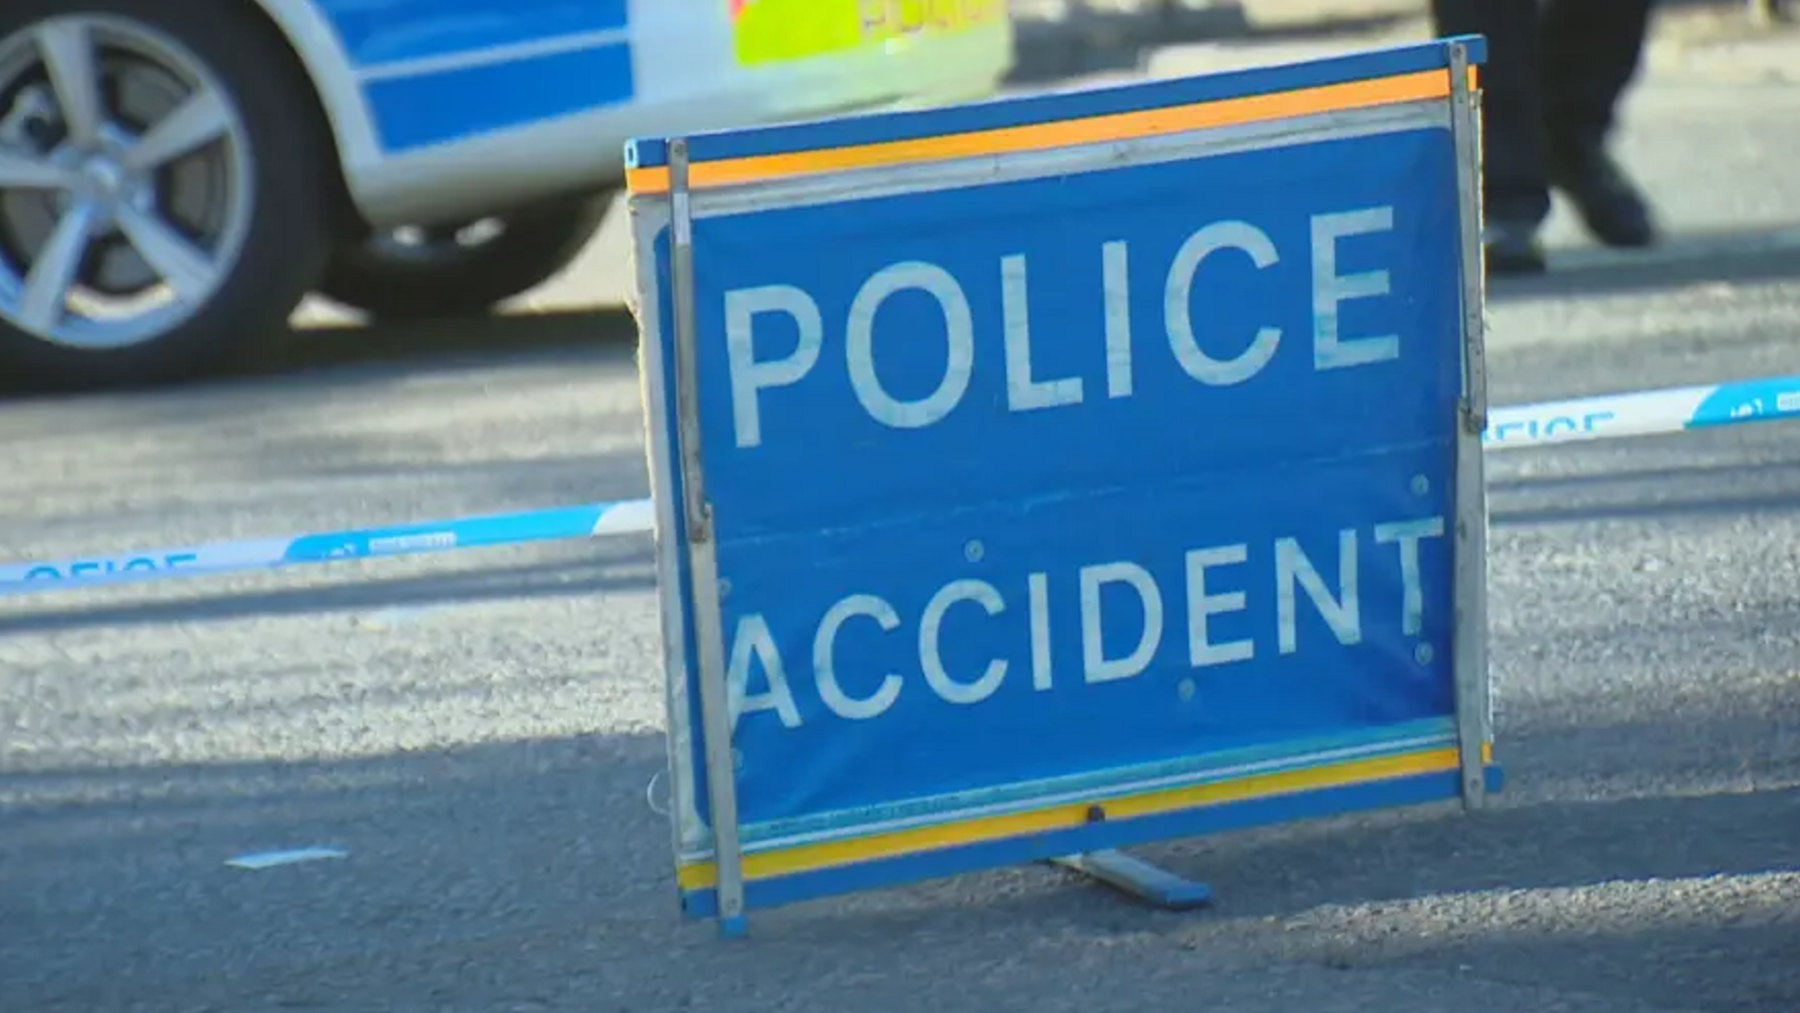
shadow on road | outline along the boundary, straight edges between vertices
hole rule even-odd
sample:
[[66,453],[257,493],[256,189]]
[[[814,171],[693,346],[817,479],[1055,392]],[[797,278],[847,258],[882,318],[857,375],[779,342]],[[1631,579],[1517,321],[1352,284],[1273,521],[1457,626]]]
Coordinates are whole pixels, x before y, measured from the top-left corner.
[[[509,360],[525,363],[540,362],[547,356],[615,356],[636,350],[637,323],[623,307],[597,307],[572,310],[454,318],[402,323],[348,324],[294,328],[252,352],[246,359],[184,383],[161,385],[158,390],[207,389],[253,381],[324,374],[334,384],[391,379],[396,371],[411,373],[493,367]],[[0,378],[0,403],[65,398],[69,395],[42,390],[27,377]]]
[[48,604],[28,609],[9,608],[0,618],[0,636],[34,636],[79,631],[176,624],[191,625],[271,617],[363,613],[384,609],[412,609],[488,602],[577,598],[607,592],[655,589],[655,575],[646,551],[623,555],[612,553],[597,560],[589,549],[576,558],[546,559],[523,563],[474,565],[455,572],[438,571],[405,577],[344,576],[331,570],[301,586],[254,590],[209,591],[169,600],[70,605]]
[[[1237,919],[1273,919],[1281,953],[1347,970],[1402,966],[1454,966],[1468,976],[1644,1003],[1644,1007],[1708,1010],[1781,1011],[1800,1005],[1800,969],[1789,957],[1800,950],[1800,921],[1789,910],[1797,895],[1788,874],[1800,867],[1800,790],[1789,788],[1725,794],[1537,804],[1438,818],[1399,815],[1374,828],[1310,826],[1190,847],[1188,856],[1168,863],[1213,885]],[[1667,894],[1707,886],[1716,892],[1711,902],[1691,907],[1668,903]],[[1658,735],[1656,728],[1636,728],[1636,735]],[[1512,742],[1518,754],[1537,744]]]
[[[1800,460],[1778,452],[1762,454],[1752,461],[1721,464],[1709,459],[1705,448],[1692,446],[1693,434],[1676,434],[1665,438],[1640,438],[1636,446],[1678,451],[1687,459],[1658,466],[1617,467],[1601,462],[1591,470],[1556,475],[1494,476],[1489,478],[1490,520],[1496,528],[1529,528],[1553,525],[1643,521],[1673,524],[1700,518],[1741,520],[1800,513]],[[1792,422],[1763,423],[1764,436],[1773,447],[1796,431]]]
[[1615,295],[1673,289],[1708,283],[1755,283],[1800,281],[1800,225],[1782,225],[1759,229],[1676,233],[1659,247],[1640,251],[1610,250],[1592,247],[1551,250],[1551,271],[1540,276],[1495,279],[1488,287],[1489,302],[1566,297]]
[[[1769,873],[1795,867],[1800,794],[1790,790],[1516,806],[1465,819],[1432,810],[1292,826],[1154,848],[1155,856],[1220,890],[1215,910],[1180,916],[1144,911],[1063,872],[1038,866],[929,883],[763,914],[751,944],[729,945],[677,917],[666,822],[646,805],[646,786],[662,765],[660,737],[595,735],[313,763],[252,763],[112,769],[49,769],[0,775],[10,807],[0,866],[8,939],[0,969],[20,1009],[211,1008],[396,1008],[637,1010],[920,1009],[1021,1010],[1020,996],[1090,989],[1121,996],[1169,974],[1217,996],[1322,969],[1392,967],[1449,956],[1469,974],[1649,999],[1686,983],[1683,1008],[1784,1013],[1800,1001],[1800,924],[1763,893]],[[345,859],[256,873],[224,867],[235,854],[304,846],[343,848]],[[1742,882],[1747,896],[1734,910],[1658,909],[1666,891],[1701,882]],[[922,980],[911,967],[967,968],[954,982]]]
[[[1564,506],[1541,504],[1529,506],[1498,505],[1491,512],[1491,522],[1498,528],[1568,524],[1589,524],[1610,521],[1651,520],[1673,522],[1684,518],[1729,517],[1748,519],[1773,513],[1791,514],[1800,510],[1800,488],[1786,491],[1742,492],[1721,495],[1700,490],[1690,494],[1680,492],[1651,500],[1641,499],[1641,495],[1618,490],[1606,501]],[[1655,491],[1660,494],[1671,488],[1666,485]]]
[[527,313],[416,322],[337,326],[296,330],[269,352],[235,373],[239,377],[286,375],[332,369],[426,363],[432,368],[458,368],[475,362],[491,366],[493,358],[582,351],[612,355],[623,349],[635,349],[638,326],[628,311],[618,306],[574,311]]

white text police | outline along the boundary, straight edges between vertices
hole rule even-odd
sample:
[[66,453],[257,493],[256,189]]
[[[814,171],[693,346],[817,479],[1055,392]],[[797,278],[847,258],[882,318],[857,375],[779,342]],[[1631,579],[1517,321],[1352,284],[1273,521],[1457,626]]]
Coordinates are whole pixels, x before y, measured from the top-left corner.
[[[845,369],[860,407],[878,423],[901,430],[932,426],[955,410],[969,390],[975,362],[976,320],[963,284],[945,268],[923,260],[905,260],[882,267],[862,282],[830,342],[818,301],[798,286],[779,284],[733,289],[724,294],[726,343],[736,447],[749,448],[761,445],[763,399],[781,388],[801,384],[819,368]],[[1133,334],[1128,280],[1132,251],[1127,240],[1102,243],[1094,252],[1094,281],[1104,305],[1104,332],[1095,336],[1095,366],[1104,368],[1104,398],[1132,396],[1134,356],[1146,353],[1139,343],[1164,345],[1184,372],[1196,382],[1211,386],[1237,385],[1252,380],[1269,364],[1288,337],[1273,324],[1216,339],[1235,343],[1236,353],[1220,358],[1202,349],[1190,308],[1200,266],[1215,254],[1247,258],[1258,270],[1269,270],[1297,253],[1308,260],[1312,330],[1307,339],[1313,368],[1319,371],[1375,365],[1400,358],[1398,334],[1348,335],[1341,333],[1339,307],[1347,301],[1388,297],[1392,283],[1387,269],[1339,273],[1339,243],[1352,237],[1392,231],[1394,207],[1383,205],[1312,215],[1306,251],[1282,251],[1262,228],[1243,220],[1218,220],[1195,229],[1178,248],[1162,275],[1162,333],[1152,340]],[[922,396],[903,400],[884,387],[874,356],[875,318],[884,301],[904,291],[924,292],[936,302],[945,320],[946,354],[936,386]],[[1039,377],[1034,370],[1028,302],[1028,257],[1017,253],[998,258],[1007,411],[1024,412],[1072,406],[1099,395],[1081,376]],[[755,339],[758,318],[782,316],[799,338],[785,356],[758,358]],[[826,347],[842,348],[842,359],[822,364]]]

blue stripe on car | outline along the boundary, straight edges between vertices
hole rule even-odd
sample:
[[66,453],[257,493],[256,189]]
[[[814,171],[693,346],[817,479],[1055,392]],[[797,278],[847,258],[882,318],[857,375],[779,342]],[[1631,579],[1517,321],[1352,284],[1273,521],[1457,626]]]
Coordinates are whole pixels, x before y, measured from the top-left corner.
[[627,28],[629,20],[628,0],[314,0],[337,33],[353,65],[362,71],[388,64],[455,55]]
[[635,90],[631,50],[628,43],[615,43],[505,61],[364,81],[363,88],[383,148],[394,153],[457,140],[475,135],[631,101]]

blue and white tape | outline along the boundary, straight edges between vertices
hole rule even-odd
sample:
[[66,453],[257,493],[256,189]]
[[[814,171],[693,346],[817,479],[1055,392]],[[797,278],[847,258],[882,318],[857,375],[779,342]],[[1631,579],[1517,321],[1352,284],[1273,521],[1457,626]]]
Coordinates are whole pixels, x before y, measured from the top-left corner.
[[429,553],[545,541],[579,539],[653,530],[652,504],[646,499],[465,518],[417,524],[306,534],[287,538],[259,539],[40,562],[0,565],[0,597],[77,588],[226,573],[278,569],[298,565]]
[[[183,577],[278,569],[298,565],[649,532],[655,527],[651,501],[631,500],[396,526],[329,532],[41,562],[0,565],[0,597]],[[1511,450],[1573,442],[1657,434],[1800,417],[1800,375],[1552,402],[1492,410],[1483,441],[1489,450]]]
[[1568,400],[1492,410],[1483,441],[1489,450],[1506,450],[1590,440],[1649,435],[1800,417],[1800,376],[1788,376]]

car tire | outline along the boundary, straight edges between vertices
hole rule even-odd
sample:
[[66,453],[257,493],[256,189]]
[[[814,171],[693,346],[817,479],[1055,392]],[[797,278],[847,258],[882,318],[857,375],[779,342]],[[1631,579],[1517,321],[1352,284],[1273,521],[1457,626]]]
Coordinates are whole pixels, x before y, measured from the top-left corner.
[[[308,80],[277,31],[240,0],[8,0],[0,6],[0,131],[0,220],[0,371],[30,387],[89,388],[184,379],[234,362],[265,338],[284,333],[287,319],[323,270],[345,208],[332,139]],[[77,298],[117,298],[149,291],[153,281],[173,297],[137,316],[101,319]],[[23,160],[47,168],[31,189],[21,185]]]
[[540,203],[506,215],[458,226],[419,230],[409,238],[393,232],[373,235],[337,251],[317,290],[323,296],[378,318],[398,320],[437,318],[480,314],[551,279],[579,256],[606,219],[611,203],[611,193],[562,198]]

